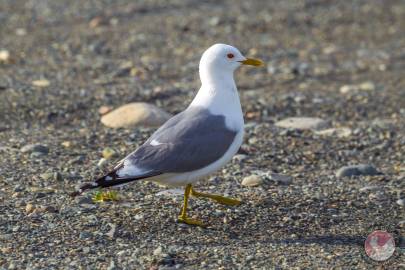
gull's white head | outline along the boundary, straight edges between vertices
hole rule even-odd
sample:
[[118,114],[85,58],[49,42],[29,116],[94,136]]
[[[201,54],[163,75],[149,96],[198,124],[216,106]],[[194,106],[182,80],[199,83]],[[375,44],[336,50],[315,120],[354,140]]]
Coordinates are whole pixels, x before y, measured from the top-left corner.
[[209,48],[204,52],[200,61],[199,67],[200,75],[202,81],[207,80],[218,78],[219,79],[223,79],[227,77],[232,77],[234,72],[239,66],[243,65],[262,66],[263,62],[259,60],[245,57],[242,54],[238,49],[232,46],[224,44],[215,44]]

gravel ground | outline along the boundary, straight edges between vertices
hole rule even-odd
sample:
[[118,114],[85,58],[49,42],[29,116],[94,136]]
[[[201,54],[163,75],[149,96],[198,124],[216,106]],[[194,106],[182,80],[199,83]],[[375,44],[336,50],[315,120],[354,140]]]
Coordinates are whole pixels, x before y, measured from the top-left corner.
[[[405,267],[405,250],[398,248],[392,258],[382,264],[368,259],[363,247],[366,236],[376,229],[388,230],[394,236],[398,247],[405,244],[405,163],[405,76],[405,3],[399,0],[341,1],[222,1],[154,1],[106,0],[94,1],[0,0],[0,180],[0,269],[269,269],[366,269],[373,268],[400,269]],[[220,172],[197,185],[196,189],[242,198],[243,204],[238,207],[223,207],[204,200],[191,200],[192,214],[210,225],[206,228],[193,227],[175,222],[181,206],[181,197],[155,195],[165,189],[150,183],[134,183],[121,192],[120,202],[92,203],[90,193],[74,199],[68,195],[76,185],[102,173],[97,166],[104,148],[110,147],[120,154],[108,162],[110,166],[141,143],[154,129],[146,128],[112,130],[101,125],[98,110],[103,105],[115,107],[134,101],[150,102],[174,114],[187,107],[199,86],[197,64],[203,51],[216,42],[232,43],[247,55],[263,59],[268,67],[260,69],[244,68],[236,73],[247,126],[245,142],[238,156]],[[318,117],[328,122],[330,127],[350,127],[350,133],[340,137],[335,134],[321,135],[313,131],[280,128],[275,125],[277,121],[292,116]],[[252,174],[280,173],[291,176],[293,181],[285,183],[268,180],[256,187],[241,186],[242,179]],[[343,166],[361,164],[373,165],[381,174],[338,178],[335,173]],[[46,146],[33,148],[23,146],[34,143]]]

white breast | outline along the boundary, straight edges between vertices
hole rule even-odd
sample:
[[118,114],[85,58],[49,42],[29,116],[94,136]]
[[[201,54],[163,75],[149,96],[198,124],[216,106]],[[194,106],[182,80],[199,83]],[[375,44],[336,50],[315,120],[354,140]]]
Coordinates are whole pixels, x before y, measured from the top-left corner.
[[244,125],[243,113],[241,107],[239,96],[235,85],[232,82],[232,84],[220,86],[210,86],[210,85],[201,87],[201,88],[192,102],[189,106],[195,106],[207,108],[212,114],[225,116],[226,126],[230,129],[237,132],[242,129],[243,129]]

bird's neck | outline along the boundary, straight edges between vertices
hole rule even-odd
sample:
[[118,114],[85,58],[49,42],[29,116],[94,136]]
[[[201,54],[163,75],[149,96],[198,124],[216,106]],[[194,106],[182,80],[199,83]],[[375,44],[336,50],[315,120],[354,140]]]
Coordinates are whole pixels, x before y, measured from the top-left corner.
[[205,73],[200,70],[200,77],[202,85],[196,96],[190,105],[190,107],[197,106],[207,108],[212,113],[218,115],[225,115],[229,121],[228,125],[236,129],[239,129],[243,127],[243,115],[239,97],[232,73],[216,72]]
[[214,88],[220,86],[220,87],[231,88],[237,88],[235,87],[234,76],[233,71],[229,70],[222,70],[219,68],[214,67],[210,66],[206,67],[201,67],[200,65],[199,71],[200,79],[203,87],[212,87]]

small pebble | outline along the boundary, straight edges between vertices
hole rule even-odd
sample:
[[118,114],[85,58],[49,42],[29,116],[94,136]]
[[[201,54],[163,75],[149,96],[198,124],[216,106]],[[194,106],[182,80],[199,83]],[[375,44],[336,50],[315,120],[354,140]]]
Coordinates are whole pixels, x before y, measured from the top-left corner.
[[85,156],[81,155],[78,156],[68,161],[69,166],[70,165],[79,164],[83,164],[84,160],[85,160]]
[[98,161],[97,166],[101,168],[105,166],[107,164],[108,160],[106,158],[102,158]]
[[49,150],[49,148],[43,145],[39,144],[29,144],[24,146],[19,150],[23,153],[31,153],[35,152],[44,154],[48,154]]
[[8,62],[10,58],[10,54],[8,50],[0,50],[0,63],[2,62],[6,63]]
[[341,168],[336,172],[336,176],[339,178],[343,177],[347,177],[363,175],[368,176],[380,175],[383,174],[379,172],[376,168],[371,165],[365,164],[361,164],[357,165],[345,166]]
[[340,93],[345,94],[349,93],[350,92],[354,91],[358,89],[358,87],[354,85],[343,85],[340,89]]
[[79,237],[81,239],[86,239],[91,238],[92,234],[88,232],[83,231],[85,232],[80,232]]
[[62,173],[61,175],[59,172],[54,172],[53,175],[53,179],[56,181],[62,181],[63,179]]
[[72,145],[70,141],[65,141],[61,143],[61,145],[67,148],[68,148]]
[[111,260],[111,261],[107,269],[108,270],[118,270],[118,269],[115,264],[114,260]]
[[260,185],[263,181],[263,178],[261,176],[257,175],[252,175],[248,176],[243,179],[241,184],[244,186],[247,186],[252,187]]
[[106,234],[109,238],[114,238],[114,237],[116,233],[116,226],[117,228],[116,224],[109,224],[111,228]]
[[322,129],[328,126],[328,122],[320,118],[310,117],[291,117],[284,119],[275,123],[277,127],[293,129],[303,130],[307,130],[312,129],[317,130]]
[[52,172],[48,172],[40,174],[40,177],[45,180],[47,181],[48,180],[52,179],[54,175]]
[[349,128],[343,127],[341,128],[333,128],[316,131],[315,130],[315,134],[323,136],[335,136],[339,138],[343,138],[351,136],[352,132],[353,131]]
[[161,255],[163,250],[161,246],[160,246],[154,250],[153,253],[154,256],[160,256]]
[[36,80],[32,81],[32,85],[38,87],[47,87],[51,84],[50,83],[48,80],[44,79],[39,79],[41,80]]
[[91,197],[89,196],[80,196],[75,198],[75,202],[80,205],[87,204],[94,204],[94,203]]
[[17,28],[15,32],[17,36],[25,36],[27,34],[27,30],[24,28]]
[[28,203],[25,208],[26,215],[27,214],[28,214],[32,213],[35,209],[34,205],[30,203]]
[[365,91],[371,91],[375,90],[375,86],[373,82],[369,81],[365,82],[364,82],[358,85],[359,89]]
[[291,183],[293,179],[291,176],[285,175],[274,173],[270,173],[269,176],[270,180],[272,180],[283,185],[287,185],[291,184]]

